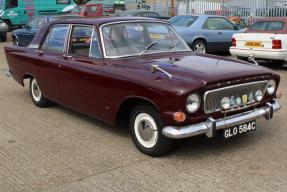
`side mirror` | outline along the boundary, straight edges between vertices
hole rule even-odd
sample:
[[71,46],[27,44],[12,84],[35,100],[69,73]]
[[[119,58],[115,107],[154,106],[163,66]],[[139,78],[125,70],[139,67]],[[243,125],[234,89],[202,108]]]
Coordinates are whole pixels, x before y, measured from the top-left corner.
[[234,26],[234,30],[240,30],[240,25],[239,24],[235,24]]

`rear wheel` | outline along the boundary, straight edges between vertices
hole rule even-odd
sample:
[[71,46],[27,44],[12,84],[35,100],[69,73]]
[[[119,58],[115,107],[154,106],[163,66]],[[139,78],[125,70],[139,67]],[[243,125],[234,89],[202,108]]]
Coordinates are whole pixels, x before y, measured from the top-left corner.
[[52,102],[45,98],[42,93],[37,81],[35,78],[31,78],[30,81],[30,94],[33,102],[36,106],[44,108],[47,107],[51,106]]
[[191,48],[195,53],[199,53],[203,54],[207,53],[207,46],[205,41],[201,40],[197,40],[195,41],[194,41],[191,47]]
[[169,152],[172,143],[171,139],[165,137],[162,133],[163,124],[162,123],[159,115],[157,111],[152,107],[148,105],[140,105],[135,107],[131,114],[130,121],[130,128],[132,136],[134,143],[139,150],[144,153],[151,156],[161,156]]
[[7,40],[7,32],[1,32],[0,35],[1,42],[6,42]]

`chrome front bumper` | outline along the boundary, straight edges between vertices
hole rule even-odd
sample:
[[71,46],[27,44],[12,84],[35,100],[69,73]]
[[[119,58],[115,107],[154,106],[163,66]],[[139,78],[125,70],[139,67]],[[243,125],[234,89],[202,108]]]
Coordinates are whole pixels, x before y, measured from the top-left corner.
[[191,137],[204,134],[209,138],[214,137],[217,130],[228,128],[237,125],[263,117],[267,120],[271,119],[273,117],[273,113],[279,110],[280,109],[280,105],[278,101],[274,101],[273,103],[267,103],[264,107],[258,108],[253,110],[238,114],[224,118],[218,119],[214,119],[210,117],[206,122],[199,123],[191,125],[185,126],[178,126],[180,127],[172,126],[167,126],[163,128],[162,132],[166,137],[174,139],[178,139]]

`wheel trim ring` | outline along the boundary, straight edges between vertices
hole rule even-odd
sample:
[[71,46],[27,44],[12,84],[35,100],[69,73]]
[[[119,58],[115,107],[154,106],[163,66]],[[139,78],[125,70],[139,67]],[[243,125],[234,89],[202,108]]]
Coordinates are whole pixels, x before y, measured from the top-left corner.
[[[157,142],[158,138],[158,129],[156,124],[153,118],[149,115],[145,113],[139,113],[136,117],[133,126],[136,138],[141,145],[146,148],[151,148],[155,146]],[[150,140],[146,141],[142,138],[139,129],[139,124],[143,121],[148,121],[151,126],[153,130],[153,134],[154,133]]]
[[31,85],[31,91],[33,99],[37,102],[39,102],[41,99],[41,94],[42,96],[40,88],[36,80],[37,79],[33,79]]
[[195,46],[194,51],[197,53],[205,53],[206,51],[205,45],[202,43],[197,43]]

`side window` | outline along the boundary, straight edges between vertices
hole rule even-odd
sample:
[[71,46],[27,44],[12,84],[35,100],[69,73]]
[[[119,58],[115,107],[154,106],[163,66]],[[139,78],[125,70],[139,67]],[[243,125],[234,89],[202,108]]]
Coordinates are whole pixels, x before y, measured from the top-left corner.
[[42,46],[43,51],[44,50],[51,51],[64,52],[66,41],[67,34],[68,30],[68,25],[55,25],[57,26],[52,26],[49,33],[46,38]]
[[33,17],[35,18],[33,18],[27,23],[27,27],[31,29],[34,28],[37,21],[37,18]]
[[211,17],[213,18],[207,18],[207,19],[204,24],[203,27],[203,29],[214,30],[234,30],[234,28],[233,24],[224,18],[219,18],[213,17],[215,18]]
[[35,27],[36,29],[40,29],[42,27],[46,24],[47,24],[47,20],[46,17],[39,17],[38,21],[36,23]]
[[93,28],[94,27],[84,26],[76,26],[74,27],[73,28],[70,42],[70,48],[69,52],[74,55],[83,56],[84,56],[88,57],[90,52],[90,47],[92,38]]

